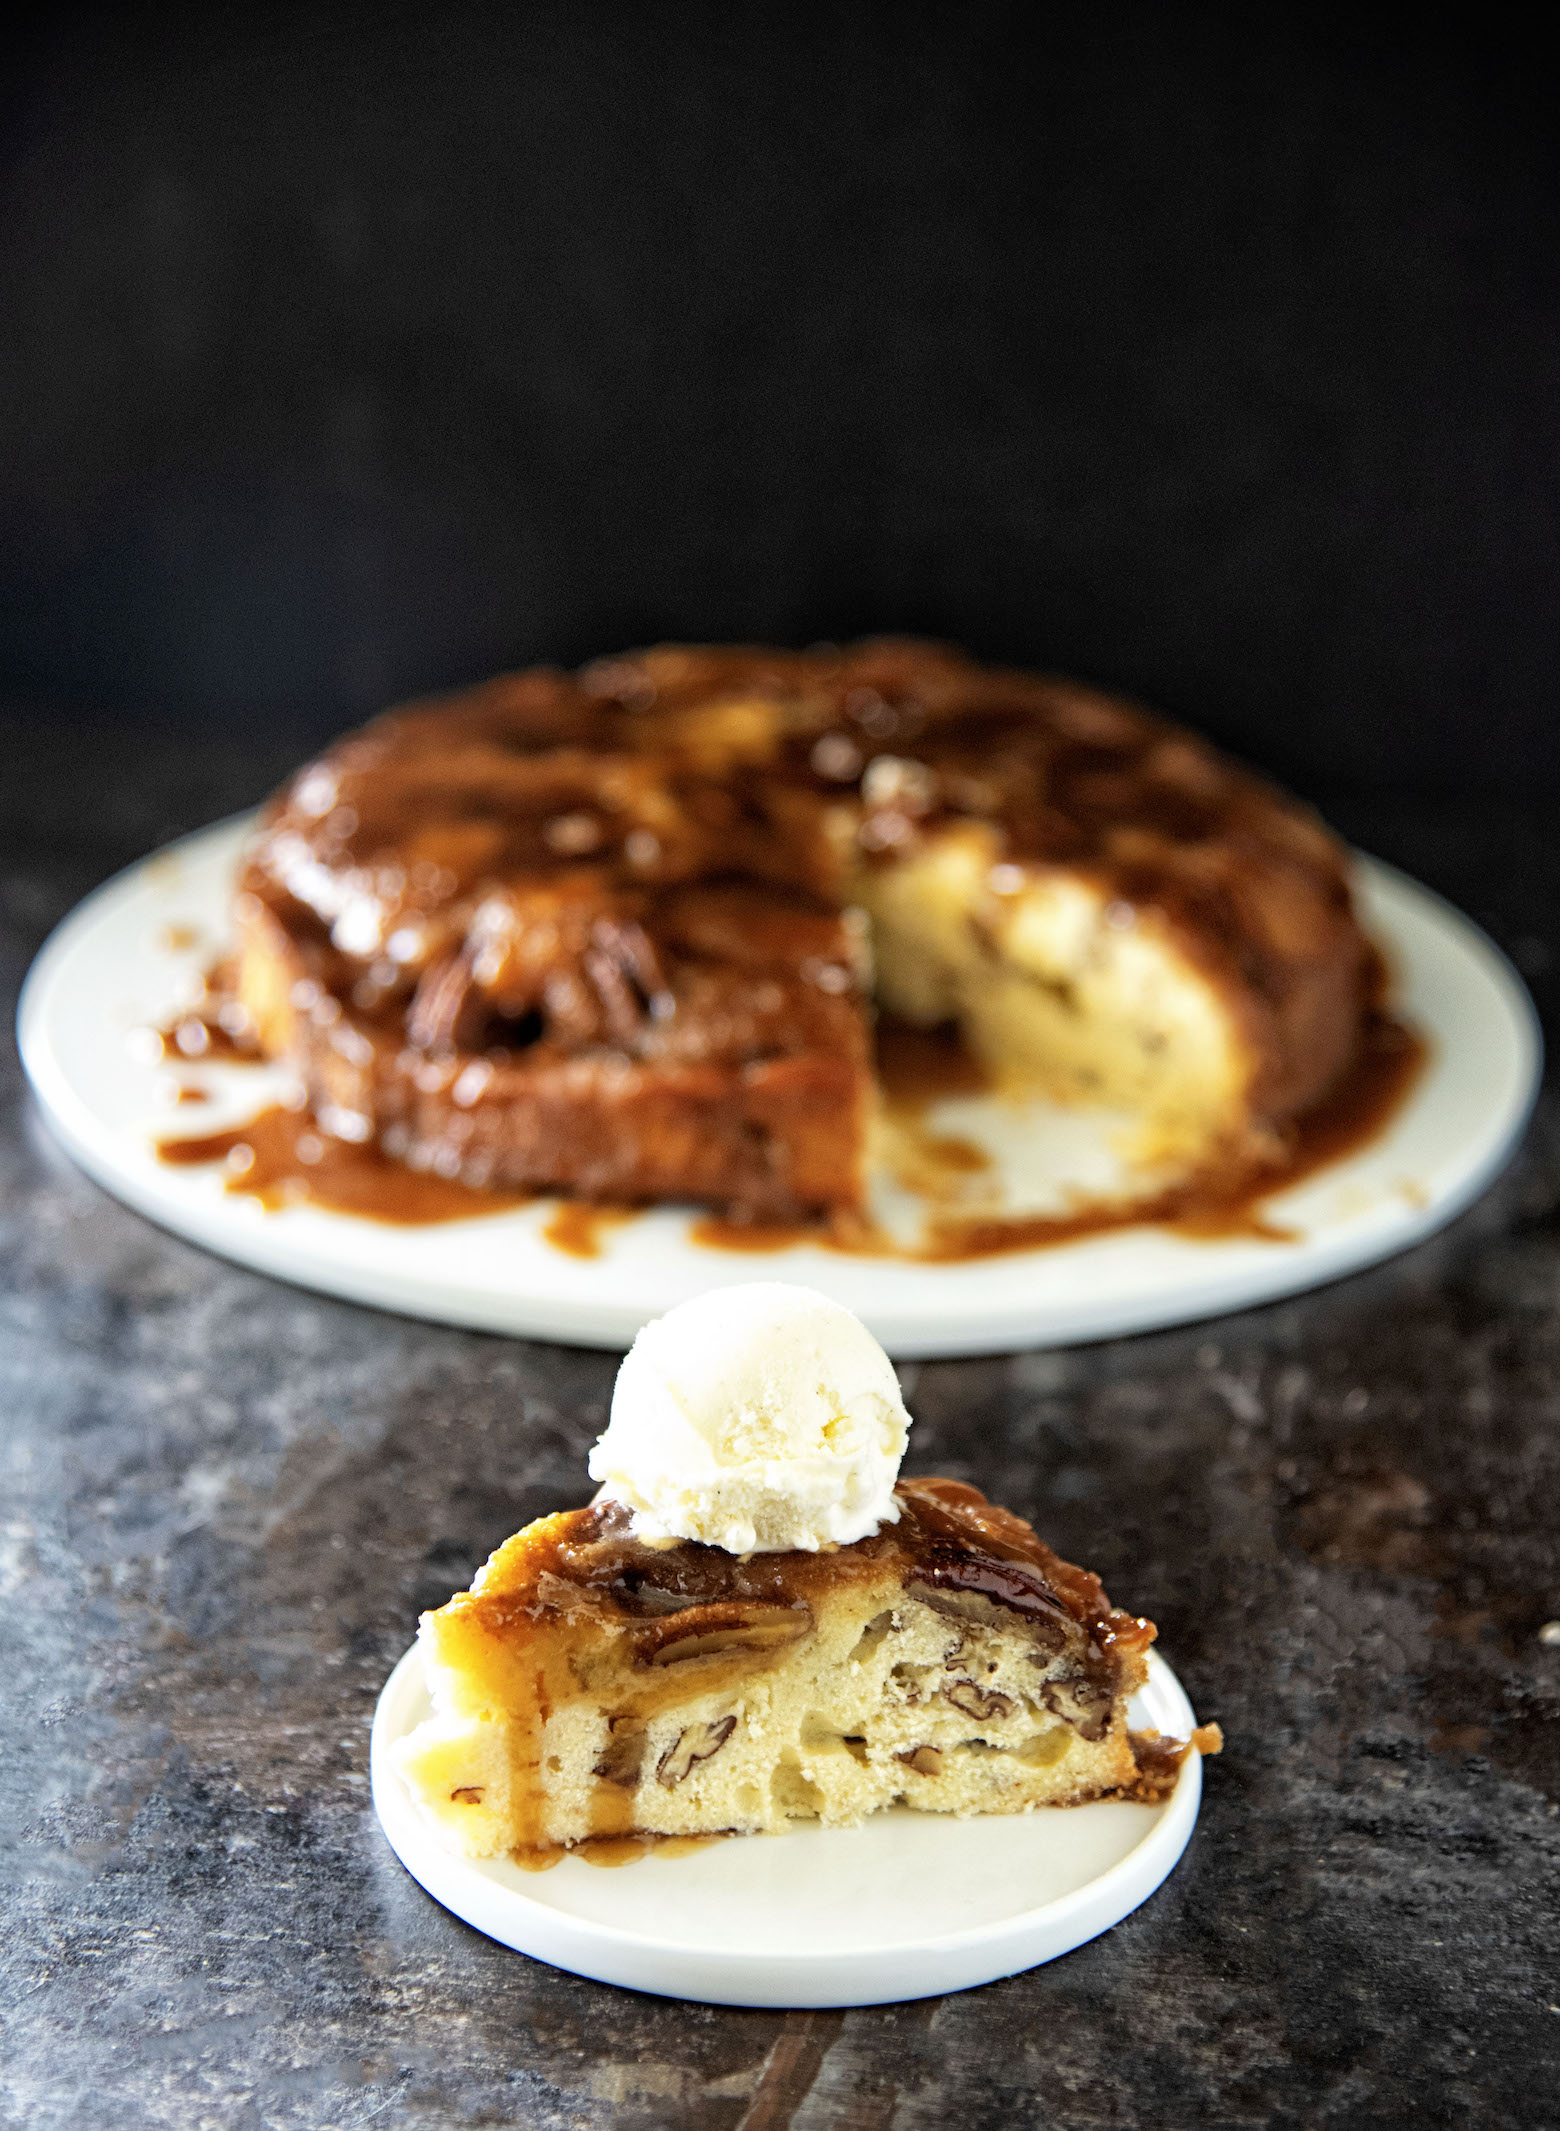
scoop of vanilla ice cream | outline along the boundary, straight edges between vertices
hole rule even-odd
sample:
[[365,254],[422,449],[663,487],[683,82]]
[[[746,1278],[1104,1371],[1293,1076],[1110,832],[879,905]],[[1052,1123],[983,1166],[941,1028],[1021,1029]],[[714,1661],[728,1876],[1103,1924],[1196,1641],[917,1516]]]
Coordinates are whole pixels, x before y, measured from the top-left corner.
[[642,1328],[619,1370],[607,1429],[590,1455],[589,1472],[605,1493],[631,1509],[633,1533],[645,1541],[695,1540],[743,1554],[851,1544],[900,1516],[893,1490],[910,1425],[895,1372],[877,1341],[851,1312],[817,1291],[785,1283],[759,1282],[714,1290],[689,1301]]

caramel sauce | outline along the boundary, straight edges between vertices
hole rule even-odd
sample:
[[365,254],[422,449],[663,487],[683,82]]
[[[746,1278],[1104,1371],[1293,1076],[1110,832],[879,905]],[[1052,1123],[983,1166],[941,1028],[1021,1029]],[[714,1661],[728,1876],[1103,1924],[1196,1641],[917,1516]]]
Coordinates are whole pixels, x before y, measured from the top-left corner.
[[[1367,1145],[1389,1123],[1419,1079],[1429,1053],[1424,1039],[1388,1015],[1376,1014],[1367,1023],[1358,1057],[1326,1097],[1287,1130],[1284,1156],[1272,1165],[1208,1172],[1139,1199],[1085,1205],[1068,1214],[1036,1217],[935,1217],[918,1247],[902,1245],[852,1215],[838,1216],[826,1224],[788,1226],[706,1215],[690,1223],[690,1239],[705,1248],[740,1254],[769,1253],[810,1243],[840,1253],[939,1263],[963,1262],[1021,1250],[1051,1248],[1135,1226],[1162,1226],[1190,1239],[1292,1241],[1296,1235],[1264,1214],[1264,1201]],[[320,1132],[307,1114],[275,1107],[224,1133],[159,1140],[158,1158],[173,1167],[228,1162],[227,1190],[273,1209],[303,1203],[397,1225],[422,1225],[485,1217],[533,1202],[527,1194],[494,1192],[410,1169],[370,1144],[353,1145]],[[886,1097],[904,1120],[946,1094],[978,1091],[988,1084],[981,1068],[945,1033],[893,1030],[883,1052]],[[610,1231],[632,1217],[632,1209],[566,1200],[541,1231],[552,1247],[579,1258],[599,1257]],[[987,1166],[984,1151],[956,1137],[926,1134],[916,1141],[932,1166],[957,1177]]]
[[728,1839],[728,1833],[671,1836],[645,1831],[623,1836],[589,1836],[572,1845],[546,1844],[519,1847],[509,1853],[512,1861],[522,1870],[535,1873],[551,1870],[568,1855],[596,1868],[613,1869],[638,1862],[651,1855],[670,1861],[694,1853]]
[[206,1089],[187,1083],[177,1086],[172,1099],[176,1105],[203,1104],[212,1100]]
[[1272,1220],[1263,1212],[1264,1202],[1368,1144],[1387,1126],[1417,1082],[1429,1055],[1425,1039],[1388,1015],[1376,1013],[1366,1024],[1355,1061],[1318,1105],[1285,1129],[1285,1153],[1277,1163],[1207,1171],[1137,1200],[1084,1206],[1067,1215],[940,1224],[916,1256],[936,1262],[956,1262],[1022,1249],[1050,1248],[1134,1226],[1163,1226],[1193,1241],[1248,1239],[1276,1242],[1298,1241],[1296,1232]]
[[830,1229],[802,1225],[794,1226],[744,1222],[718,1215],[705,1215],[695,1219],[689,1226],[689,1239],[706,1248],[736,1253],[765,1253],[792,1248],[808,1243],[829,1242]]
[[510,1852],[511,1860],[522,1870],[534,1873],[550,1870],[562,1861],[569,1851],[566,1846],[559,1844],[519,1846]]
[[927,1132],[914,1118],[897,1118],[883,1150],[887,1168],[897,1184],[925,1201],[929,1210],[958,1204],[962,1188],[970,1176],[992,1170],[994,1165],[985,1150],[967,1138]]
[[647,1854],[651,1846],[651,1838],[641,1835],[619,1835],[615,1836],[593,1835],[572,1846],[572,1853],[597,1868],[612,1869],[637,1862]]
[[221,1161],[227,1165],[226,1192],[255,1199],[269,1211],[303,1203],[396,1225],[427,1225],[484,1216],[530,1202],[524,1196],[493,1193],[412,1169],[387,1157],[374,1145],[353,1145],[320,1132],[308,1114],[275,1106],[228,1130],[198,1137],[164,1138],[157,1143],[158,1159],[173,1167],[202,1166]]
[[1184,1762],[1193,1751],[1210,1758],[1219,1754],[1223,1747],[1223,1734],[1218,1724],[1197,1726],[1188,1740],[1167,1739],[1156,1731],[1129,1731],[1129,1738],[1138,1766],[1138,1779],[1125,1795],[1136,1802],[1157,1804],[1167,1800],[1175,1788]]
[[666,1859],[672,1859],[691,1854],[729,1839],[727,1833],[711,1833],[699,1835],[664,1836],[653,1838],[654,1853]]
[[576,1200],[560,1202],[557,1210],[540,1231],[544,1240],[564,1254],[584,1259],[602,1256],[604,1241],[613,1229],[634,1217],[636,1209]]
[[[961,1262],[1022,1250],[1058,1247],[1094,1236],[1138,1226],[1163,1226],[1188,1239],[1210,1241],[1246,1238],[1274,1242],[1297,1241],[1296,1232],[1270,1219],[1263,1202],[1369,1144],[1389,1124],[1419,1079],[1429,1055],[1426,1040],[1388,1014],[1376,1013],[1367,1021],[1355,1061],[1318,1105],[1286,1129],[1284,1155],[1275,1163],[1206,1171],[1142,1198],[1084,1205],[1066,1215],[934,1219],[920,1247],[903,1247],[887,1237],[853,1227],[752,1227],[709,1216],[691,1225],[690,1238],[705,1247],[728,1250],[775,1250],[809,1242],[835,1251],[939,1263]],[[896,1104],[926,1103],[972,1086],[948,1055],[951,1045],[910,1050],[914,1076],[900,1080]]]

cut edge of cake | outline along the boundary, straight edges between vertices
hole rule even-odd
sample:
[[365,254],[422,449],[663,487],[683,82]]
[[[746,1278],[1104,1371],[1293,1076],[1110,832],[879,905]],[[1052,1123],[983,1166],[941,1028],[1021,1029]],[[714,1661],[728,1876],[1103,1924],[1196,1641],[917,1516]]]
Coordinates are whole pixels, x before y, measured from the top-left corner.
[[1100,880],[1066,868],[999,864],[995,837],[973,825],[934,835],[909,860],[858,875],[854,890],[871,923],[877,1000],[884,1009],[920,1027],[956,1022],[969,1049],[1008,1092],[1131,1111],[1136,1125],[1125,1151],[1134,1161],[1194,1164],[1251,1154],[1264,1140],[1256,1102],[1264,1051],[1251,1001],[1223,975],[1202,966],[1159,911],[1123,904]]

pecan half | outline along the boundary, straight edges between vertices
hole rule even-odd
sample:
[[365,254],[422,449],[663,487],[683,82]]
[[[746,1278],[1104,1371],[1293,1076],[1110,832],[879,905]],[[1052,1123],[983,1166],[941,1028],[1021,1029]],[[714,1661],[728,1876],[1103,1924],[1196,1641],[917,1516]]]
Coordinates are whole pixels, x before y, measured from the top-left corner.
[[908,1595],[946,1614],[996,1623],[1003,1613],[1019,1615],[1032,1636],[1059,1647],[1077,1626],[1039,1572],[1017,1562],[1001,1561],[966,1548],[947,1547],[935,1542],[920,1566],[916,1581],[908,1586]]
[[923,1745],[899,1752],[895,1758],[922,1776],[935,1776],[940,1773],[942,1756],[940,1750],[930,1745]]
[[609,1719],[607,1744],[592,1771],[600,1779],[624,1788],[633,1789],[639,1782],[647,1740],[641,1721],[629,1716],[616,1716]]
[[1011,1714],[1014,1704],[1008,1697],[995,1690],[983,1690],[971,1681],[957,1681],[944,1688],[943,1693],[947,1700],[970,1717],[980,1721]]
[[409,1043],[416,1049],[438,1055],[470,1047],[487,1004],[474,986],[471,953],[463,949],[433,962],[422,975],[407,1011],[406,1028]]
[[656,1770],[656,1782],[664,1788],[673,1788],[686,1778],[694,1766],[711,1758],[725,1743],[735,1728],[736,1714],[729,1714],[715,1723],[698,1723],[684,1729],[675,1742],[661,1757]]
[[642,1616],[663,1617],[671,1614],[686,1613],[699,1603],[685,1592],[658,1586],[640,1577],[632,1576],[624,1579],[616,1594],[625,1610]]
[[811,1614],[805,1609],[730,1601],[688,1608],[635,1631],[636,1660],[642,1664],[663,1665],[744,1654],[761,1658],[798,1640],[812,1628]]
[[977,1590],[938,1589],[926,1584],[910,1584],[906,1595],[952,1621],[969,1622],[1006,1631],[1019,1629],[1038,1646],[1032,1655],[1036,1663],[1046,1664],[1066,1647],[1067,1643],[1077,1633],[1066,1616],[1048,1611],[1018,1612],[1000,1600]]
[[1103,1737],[1109,1724],[1112,1695],[1105,1683],[1086,1677],[1048,1682],[1043,1689],[1043,1699],[1051,1710],[1073,1726],[1084,1739],[1093,1742]]
[[596,992],[611,1036],[628,1045],[640,1034],[653,1001],[667,995],[666,980],[650,938],[636,921],[615,918],[598,918],[592,925],[591,944],[582,958],[585,972]]

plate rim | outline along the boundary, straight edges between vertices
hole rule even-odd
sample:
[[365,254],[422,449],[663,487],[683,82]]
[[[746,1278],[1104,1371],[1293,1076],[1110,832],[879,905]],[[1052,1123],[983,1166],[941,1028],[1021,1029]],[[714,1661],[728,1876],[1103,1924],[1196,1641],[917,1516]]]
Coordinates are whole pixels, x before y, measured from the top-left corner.
[[[1052,1322],[1034,1321],[1046,1309],[1045,1282],[1037,1278],[1035,1303],[1006,1295],[982,1309],[969,1300],[969,1281],[945,1286],[952,1318],[927,1318],[927,1299],[911,1293],[862,1310],[896,1358],[919,1359],[1056,1347],[1199,1322],[1307,1292],[1407,1250],[1449,1224],[1489,1187],[1514,1154],[1529,1121],[1542,1078],[1544,1047],[1536,1009],[1509,957],[1447,898],[1386,862],[1355,852],[1357,875],[1367,896],[1378,887],[1412,909],[1500,998],[1508,1024],[1510,1087],[1503,1105],[1483,1121],[1478,1156],[1429,1204],[1335,1237],[1320,1228],[1299,1244],[1300,1261],[1275,1248],[1271,1268],[1188,1261],[1188,1279],[1122,1297],[1072,1301],[1064,1323],[1054,1303]],[[150,868],[242,834],[254,816],[246,810],[191,832],[125,866],[90,891],[51,931],[26,973],[17,1004],[17,1039],[22,1062],[46,1123],[74,1161],[104,1189],[165,1230],[253,1271],[364,1306],[508,1336],[540,1338],[608,1350],[621,1349],[659,1302],[644,1309],[613,1294],[528,1293],[523,1276],[502,1298],[480,1287],[463,1296],[456,1281],[442,1274],[419,1296],[415,1275],[364,1264],[347,1254],[335,1262],[319,1243],[294,1244],[292,1265],[278,1232],[251,1224],[278,1219],[237,1203],[175,1205],[95,1142],[114,1133],[76,1090],[49,1037],[49,1007],[71,956],[112,900],[141,885]],[[1139,1231],[1128,1229],[1041,1250],[1010,1253],[995,1263],[1041,1272],[1046,1262],[1097,1251]],[[786,1250],[733,1257],[731,1279],[815,1277]],[[912,1273],[969,1273],[986,1265],[911,1266]]]
[[[1109,1930],[1156,1894],[1185,1854],[1201,1812],[1202,1755],[1188,1753],[1170,1797],[1157,1806],[1157,1818],[1125,1854],[1079,1888],[1000,1918],[920,1938],[829,1953],[738,1951],[661,1938],[541,1901],[487,1877],[481,1864],[446,1850],[423,1824],[388,1751],[409,1726],[402,1705],[424,1687],[421,1645],[415,1642],[393,1666],[375,1703],[370,1746],[371,1797],[380,1832],[401,1866],[432,1900],[496,1943],[562,1969],[616,1985],[699,2002],[811,2008],[893,2002],[969,1988],[1055,1960]],[[503,1938],[470,1911],[491,1906],[537,1922],[539,1937],[576,1942],[576,1950],[606,1958],[609,1974]],[[1190,1701],[1167,1660],[1150,1649],[1148,1688],[1164,1706],[1157,1713],[1190,1731],[1196,1720]],[[682,1988],[676,1980],[713,1961],[727,1975],[727,1986],[717,1991]],[[1022,1941],[1042,1936],[1066,1940],[1038,1953],[1026,1950]],[[947,1973],[909,1983],[907,1973],[941,1964]],[[893,1987],[878,1991],[868,1979],[875,1968]],[[941,1822],[945,1816],[905,1814],[908,1821]],[[647,1973],[659,1963],[666,1973],[660,1982]],[[849,1839],[855,1830],[824,1831]],[[1087,1927],[1068,1935],[1081,1918]],[[754,1836],[752,1841],[792,1839]]]

